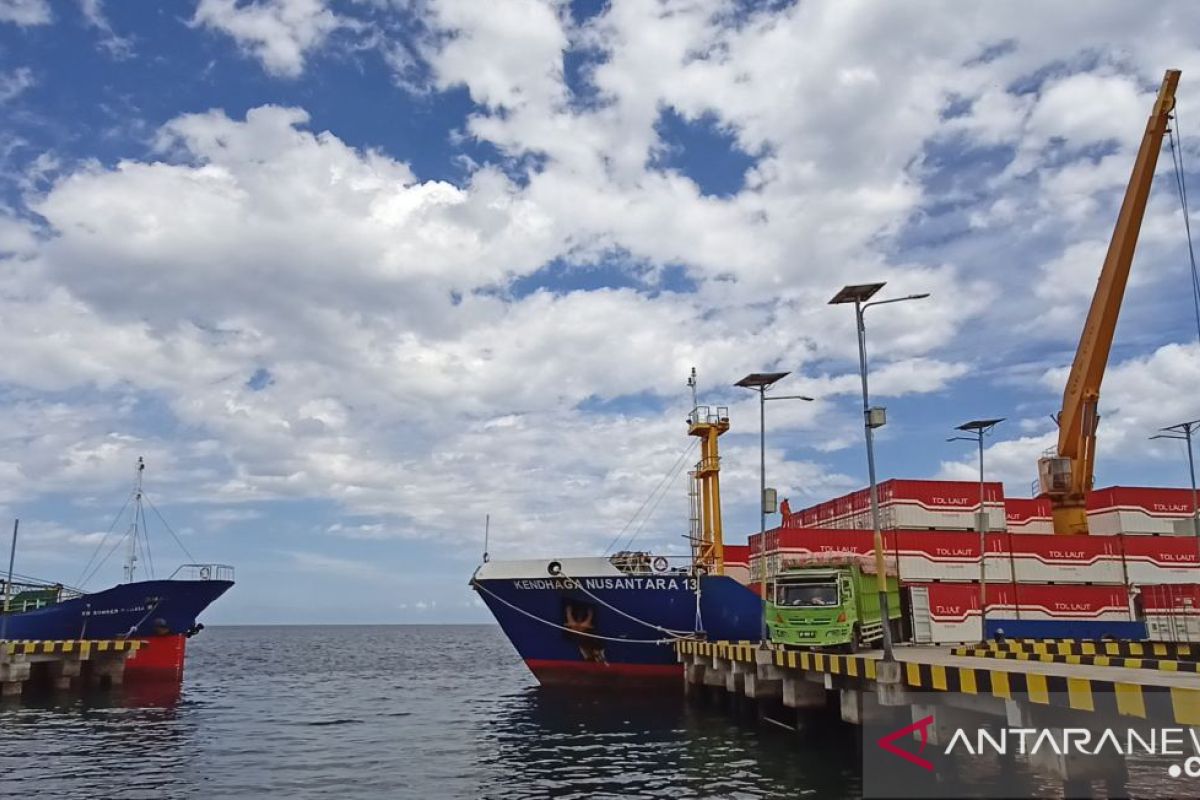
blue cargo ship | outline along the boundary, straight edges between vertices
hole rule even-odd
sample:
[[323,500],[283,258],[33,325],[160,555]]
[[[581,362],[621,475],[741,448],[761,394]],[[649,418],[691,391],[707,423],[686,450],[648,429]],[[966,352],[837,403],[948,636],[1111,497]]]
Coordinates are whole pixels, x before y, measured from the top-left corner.
[[[139,552],[149,553],[143,503],[142,475],[146,465],[138,458],[135,488],[125,507],[130,509],[131,522],[123,537],[127,550],[123,583],[101,591],[87,592],[55,583],[29,579],[13,580],[10,563],[8,581],[0,579],[0,640],[62,640],[140,638],[146,641],[127,666],[127,673],[181,678],[185,651],[185,640],[203,628],[196,619],[207,607],[234,585],[234,567],[222,564],[184,564],[166,579],[135,580]],[[84,576],[94,575],[108,558],[97,560],[109,539],[106,533],[84,570]],[[107,552],[110,556],[121,543],[119,539]],[[109,530],[110,534],[122,517],[120,513]],[[14,528],[13,551],[15,555],[17,532]]]
[[[472,584],[532,673],[543,684],[581,683],[615,680],[627,683],[679,677],[681,671],[672,644],[678,638],[706,637],[716,640],[746,640],[759,638],[762,604],[756,593],[727,575],[698,575],[694,570],[632,570],[619,559],[594,557],[535,560],[489,561],[476,572]],[[664,564],[661,559],[648,558],[651,564]]]
[[534,676],[543,684],[619,682],[624,684],[678,678],[681,673],[672,645],[677,639],[759,640],[763,609],[761,599],[748,587],[726,573],[720,507],[718,437],[730,429],[727,409],[696,405],[688,419],[688,434],[700,439],[700,458],[692,472],[692,552],[684,566],[674,566],[668,557],[626,551],[611,557],[555,558],[484,561],[470,581]]
[[199,614],[233,585],[231,568],[221,565],[188,565],[197,575],[191,579],[150,580],[119,584],[103,591],[85,594],[70,592],[58,586],[14,585],[3,627],[6,638],[51,640],[131,638],[190,633],[196,629]]

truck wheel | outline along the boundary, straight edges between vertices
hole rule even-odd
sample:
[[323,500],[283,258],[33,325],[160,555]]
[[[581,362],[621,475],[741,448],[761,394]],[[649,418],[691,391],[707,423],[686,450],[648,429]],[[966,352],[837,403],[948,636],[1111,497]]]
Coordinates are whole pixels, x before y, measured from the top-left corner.
[[860,625],[856,622],[852,628],[850,641],[849,644],[849,652],[853,654],[859,652],[862,648],[862,637]]

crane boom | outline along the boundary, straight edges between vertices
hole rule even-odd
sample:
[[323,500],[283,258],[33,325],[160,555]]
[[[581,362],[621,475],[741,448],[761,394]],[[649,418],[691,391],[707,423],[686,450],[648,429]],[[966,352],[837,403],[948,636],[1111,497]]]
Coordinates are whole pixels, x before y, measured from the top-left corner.
[[1055,534],[1088,534],[1086,503],[1093,479],[1099,394],[1160,150],[1175,103],[1175,91],[1181,74],[1180,70],[1166,70],[1137,155],[1064,392],[1062,408],[1057,417],[1059,436],[1056,454],[1039,460],[1039,477],[1042,493],[1051,499]]

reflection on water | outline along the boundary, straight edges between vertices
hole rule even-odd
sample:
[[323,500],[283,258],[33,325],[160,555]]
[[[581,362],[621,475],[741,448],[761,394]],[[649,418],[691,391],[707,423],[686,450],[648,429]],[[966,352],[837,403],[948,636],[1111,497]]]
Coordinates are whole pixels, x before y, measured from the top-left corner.
[[565,690],[527,689],[498,699],[497,715],[476,723],[477,737],[485,746],[480,764],[488,768],[482,795],[492,797],[639,797],[668,798],[750,796],[755,797],[845,797],[858,786],[854,738],[834,734],[822,743],[751,725],[738,725],[732,714],[684,703],[674,694],[633,693],[617,696],[607,693],[584,695]]
[[346,627],[210,628],[191,642],[183,695],[162,687],[133,688],[109,695],[0,707],[0,796],[163,798],[360,798],[532,798],[847,797],[858,792],[853,731],[832,720],[807,739],[765,726],[740,724],[731,712],[688,705],[675,690],[631,693],[551,691],[537,688],[500,633],[492,626],[436,627]]

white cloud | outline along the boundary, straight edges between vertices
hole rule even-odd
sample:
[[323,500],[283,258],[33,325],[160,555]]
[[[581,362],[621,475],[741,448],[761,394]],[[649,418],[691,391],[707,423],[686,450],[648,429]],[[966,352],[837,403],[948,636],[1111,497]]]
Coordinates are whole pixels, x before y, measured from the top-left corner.
[[[1127,463],[1133,460],[1177,459],[1178,455],[1173,448],[1163,447],[1149,439],[1163,427],[1200,417],[1200,405],[1192,389],[1200,380],[1200,345],[1194,343],[1165,345],[1148,354],[1113,363],[1108,369],[1102,386],[1100,403],[1101,419],[1097,433],[1096,486],[1103,486],[1115,482],[1105,474],[1109,465]],[[998,442],[986,448],[985,463],[990,478],[1005,481],[1010,492],[1017,496],[1026,496],[1036,477],[1037,460],[1045,450],[1056,446],[1058,434],[1049,420],[1017,420],[1019,430],[1048,429],[1041,433]],[[939,478],[967,480],[978,478],[977,463],[969,453],[960,460],[942,462]],[[1066,368],[1048,370],[1041,379],[1048,391],[1060,396],[1068,373]],[[997,429],[997,435],[1003,436],[1004,426]]]
[[81,11],[87,23],[101,33],[100,47],[114,58],[121,59],[131,57],[133,44],[131,39],[117,34],[111,25],[104,12],[104,0],[79,0]]
[[0,0],[0,22],[9,22],[21,26],[27,26],[47,24],[52,20],[51,10],[48,0]]
[[36,84],[31,68],[21,67],[8,72],[0,72],[0,104],[6,103],[14,99]]
[[[1049,448],[1054,446],[1058,436],[1054,431],[1039,435],[1005,439],[986,446],[984,461],[986,479],[990,481],[1002,481],[1005,485],[1005,495],[1015,497],[1029,497],[1037,477],[1037,465],[1039,457]],[[959,449],[964,453],[960,460],[942,461],[937,479],[971,481],[978,480],[979,474],[976,451],[965,443],[955,443],[963,445]],[[999,437],[1006,435],[1001,427],[995,433]],[[947,455],[951,454],[947,444]]]
[[[44,228],[0,216],[0,323],[0,379],[31,394],[0,441],[0,475],[6,492],[124,480],[132,457],[148,449],[178,489],[207,502],[319,497],[339,503],[347,518],[325,532],[347,538],[428,537],[477,553],[484,514],[492,514],[493,552],[583,550],[609,542],[683,450],[684,375],[695,363],[707,398],[734,398],[735,429],[725,448],[726,496],[733,508],[751,508],[758,481],[753,399],[713,390],[754,369],[792,369],[794,391],[814,394],[820,403],[771,406],[770,480],[786,496],[820,499],[856,482],[828,464],[794,457],[797,447],[829,452],[862,442],[852,397],[858,390],[853,314],[826,301],[845,282],[886,279],[890,296],[932,290],[931,299],[872,310],[867,318],[874,396],[953,391],[971,370],[1029,362],[1025,324],[1060,308],[1058,325],[1038,327],[1036,344],[1074,340],[1131,144],[1094,165],[1052,161],[1048,141],[1066,137],[1074,148],[1124,133],[1127,123],[1073,115],[1067,100],[1106,101],[1144,121],[1152,48],[1164,46],[1139,13],[1111,9],[1086,20],[1052,9],[1033,17],[1002,7],[960,14],[932,13],[913,31],[911,9],[805,3],[731,22],[728,5],[717,2],[615,2],[582,28],[570,22],[564,4],[527,2],[416,4],[433,33],[419,43],[436,88],[463,84],[480,104],[462,132],[499,147],[505,163],[477,167],[460,184],[420,179],[399,154],[355,149],[332,131],[313,131],[303,109],[262,106],[238,120],[219,110],[181,116],[162,126],[153,157],[69,168],[31,187],[29,206]],[[1026,171],[979,182],[979,249],[927,246],[910,255],[899,232],[943,197],[930,183],[929,147],[954,139],[1023,152]],[[295,76],[344,20],[318,2],[201,2],[194,24],[224,31],[278,75]],[[686,174],[653,166],[665,143],[656,125],[667,106],[689,121],[706,115],[757,159],[740,193],[709,197]],[[554,264],[621,271],[628,288],[514,293],[513,284]],[[1033,424],[1022,439],[993,446],[988,462],[1011,481],[1029,480],[1047,435]],[[183,447],[112,433],[136,427],[123,405],[152,397],[179,426]],[[1146,424],[1144,402],[1119,387],[1146,379],[1132,364],[1113,369],[1104,400],[1130,432]],[[1058,62],[1064,40],[1086,50],[1116,35],[1131,51],[1128,70]],[[677,547],[686,498],[680,475],[642,536]],[[563,49],[583,43],[599,55],[587,76],[596,96],[579,103],[564,84]],[[299,567],[361,575],[362,563],[329,562],[299,549],[290,556]],[[1161,377],[1187,357],[1166,350],[1143,369]],[[83,392],[89,401],[69,406],[36,399],[43,392]],[[1005,87],[1051,66],[1043,86],[1020,94]],[[974,61],[987,46],[1012,36],[1015,45],[993,61]],[[688,290],[663,288],[670,267],[685,272]],[[970,104],[967,116],[942,118],[955,97]],[[1059,236],[1027,252],[1024,241],[1048,229]],[[971,468],[967,458],[942,467],[949,477]],[[1031,400],[1053,405],[1059,381]],[[35,431],[37,458],[17,429]]]
[[388,579],[388,573],[383,569],[369,562],[352,559],[331,556],[319,553],[304,551],[288,551],[282,554],[289,558],[291,566],[295,569],[320,575],[340,577],[363,581],[380,582]]
[[500,0],[481,4],[473,0],[437,0],[428,4],[429,21],[440,33],[438,44],[426,51],[441,88],[462,84],[468,86],[475,101],[488,106],[515,109],[526,107],[541,109],[563,103],[567,97],[563,81],[562,55],[568,41],[562,18],[564,4],[542,0]]
[[297,77],[302,73],[307,55],[313,50],[321,46],[330,34],[350,23],[332,12],[323,0],[255,0],[249,3],[240,3],[235,0],[200,0],[192,20],[194,25],[212,28],[228,34],[244,49],[260,60],[269,73],[287,77]]

